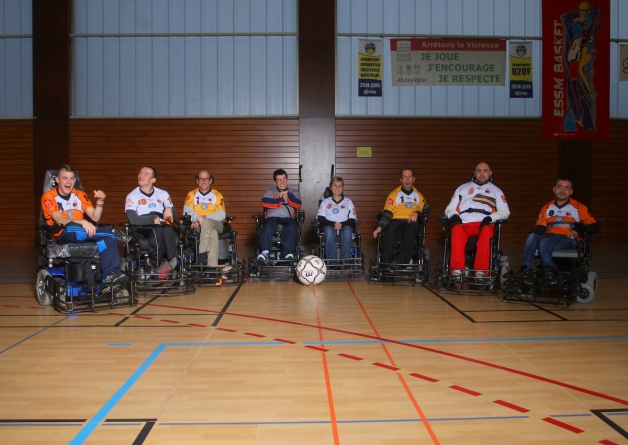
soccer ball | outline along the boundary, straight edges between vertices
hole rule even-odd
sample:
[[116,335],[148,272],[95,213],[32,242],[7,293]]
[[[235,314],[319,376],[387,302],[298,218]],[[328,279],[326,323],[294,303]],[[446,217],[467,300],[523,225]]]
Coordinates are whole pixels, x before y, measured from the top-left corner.
[[306,285],[317,285],[323,282],[326,276],[326,265],[318,256],[310,255],[302,258],[297,264],[296,271],[297,276],[300,282]]

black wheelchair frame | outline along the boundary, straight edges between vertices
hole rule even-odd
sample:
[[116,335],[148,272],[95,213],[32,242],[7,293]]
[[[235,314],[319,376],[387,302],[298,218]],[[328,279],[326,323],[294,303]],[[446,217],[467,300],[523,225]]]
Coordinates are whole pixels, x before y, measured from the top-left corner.
[[472,268],[475,257],[477,237],[475,236],[469,238],[465,247],[465,267],[460,276],[453,275],[450,270],[451,242],[451,234],[453,226],[446,216],[442,216],[439,220],[444,232],[444,245],[443,260],[435,263],[434,285],[439,289],[475,293],[487,293],[496,294],[506,282],[505,274],[509,271],[508,257],[503,255],[500,249],[501,227],[507,221],[499,220],[494,222],[494,233],[490,241],[490,269],[487,276],[480,280],[474,275],[479,271]]
[[[192,271],[192,277],[194,285],[199,286],[216,286],[238,284],[246,280],[246,265],[238,261],[237,246],[237,231],[233,230],[232,222],[236,217],[230,216],[223,221],[223,232],[218,235],[219,239],[219,251],[218,256],[219,264],[224,267],[214,267],[209,265],[199,264],[198,259],[199,257],[200,229],[189,229],[184,234],[184,244],[183,259],[186,269]],[[191,225],[190,217],[185,215],[183,224],[188,227]]]
[[153,226],[133,225],[128,222],[121,222],[120,226],[124,227],[131,240],[126,246],[125,265],[125,271],[131,278],[135,286],[135,293],[142,296],[153,296],[168,295],[172,296],[190,294],[195,292],[192,277],[192,271],[187,268],[184,259],[184,245],[181,237],[190,228],[180,221],[172,226],[179,238],[178,249],[178,259],[176,268],[164,277],[148,265],[148,240],[141,234],[137,233],[137,229],[151,229]]
[[[325,233],[316,218],[312,222],[316,235],[317,244],[312,245],[312,254],[319,257],[326,264],[326,274],[328,278],[335,275],[354,276],[365,274],[365,258],[362,250],[361,235],[358,231],[359,226],[361,222],[356,221],[356,229],[352,232],[351,247],[351,258],[336,258],[337,255],[330,259],[326,258],[325,243]],[[336,247],[336,253],[340,252],[340,235],[337,230],[335,243]]]
[[541,269],[534,269],[522,271],[516,273],[512,270],[507,273],[505,287],[501,300],[505,302],[520,302],[544,304],[562,307],[569,307],[574,301],[585,304],[589,303],[594,299],[597,288],[597,274],[589,270],[592,256],[592,236],[584,232],[575,249],[556,250],[552,254],[556,267],[557,274],[549,277],[544,275]]
[[[419,228],[413,251],[412,262],[407,264],[389,263],[384,263],[381,261],[382,253],[382,233],[380,232],[377,238],[377,251],[376,258],[370,260],[369,275],[369,283],[379,284],[402,285],[425,285],[429,279],[430,275],[430,251],[425,247],[426,235],[426,227],[430,212],[430,205],[426,204],[421,212],[417,221]],[[401,241],[397,239],[395,251],[397,251]],[[381,214],[377,218],[379,222]]]
[[257,257],[261,252],[259,241],[259,234],[267,214],[267,209],[264,208],[262,218],[258,215],[253,216],[256,226],[256,246],[254,256],[249,258],[248,269],[249,278],[287,279],[293,279],[296,275],[295,270],[299,260],[304,256],[305,249],[302,245],[303,227],[305,219],[305,212],[302,210],[297,210],[294,216],[297,226],[296,252],[293,259],[283,259],[278,257],[282,249],[281,244],[281,224],[277,225],[275,232],[272,237],[272,246],[270,251],[269,260],[265,262],[258,261]]

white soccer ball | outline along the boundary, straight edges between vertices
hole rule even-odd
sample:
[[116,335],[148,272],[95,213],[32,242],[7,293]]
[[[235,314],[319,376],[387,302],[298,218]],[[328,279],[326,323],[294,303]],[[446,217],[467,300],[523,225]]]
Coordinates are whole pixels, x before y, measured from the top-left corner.
[[323,282],[326,276],[326,265],[318,256],[310,255],[302,258],[297,264],[296,271],[297,276],[300,282],[306,285],[317,285]]

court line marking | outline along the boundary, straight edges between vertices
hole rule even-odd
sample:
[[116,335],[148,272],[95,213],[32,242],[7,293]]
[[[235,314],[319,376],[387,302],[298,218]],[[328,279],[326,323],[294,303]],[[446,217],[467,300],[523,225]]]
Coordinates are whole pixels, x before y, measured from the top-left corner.
[[28,336],[8,347],[3,350],[0,351],[0,354],[2,354],[17,346],[38,335],[44,332],[50,328],[63,321],[67,319],[68,317],[66,316],[49,326],[47,326],[32,334]]
[[[355,332],[330,327],[320,326],[320,330],[322,329],[354,336],[362,337],[417,349],[485,366],[516,374],[573,390],[628,406],[628,400],[624,400],[619,398],[583,388],[563,382],[496,364],[428,347],[404,342],[402,341]],[[224,314],[239,317],[248,318],[294,325],[318,329],[319,327],[315,325],[287,320],[243,314],[229,312]],[[184,310],[216,313],[217,311],[206,309],[183,307],[169,305],[151,304],[151,306],[173,308]]]

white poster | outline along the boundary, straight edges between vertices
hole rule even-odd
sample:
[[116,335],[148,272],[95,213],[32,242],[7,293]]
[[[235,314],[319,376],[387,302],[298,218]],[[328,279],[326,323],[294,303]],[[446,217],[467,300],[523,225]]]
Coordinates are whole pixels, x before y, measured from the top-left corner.
[[393,86],[505,86],[506,44],[505,40],[451,39],[392,39],[391,44],[391,59]]

